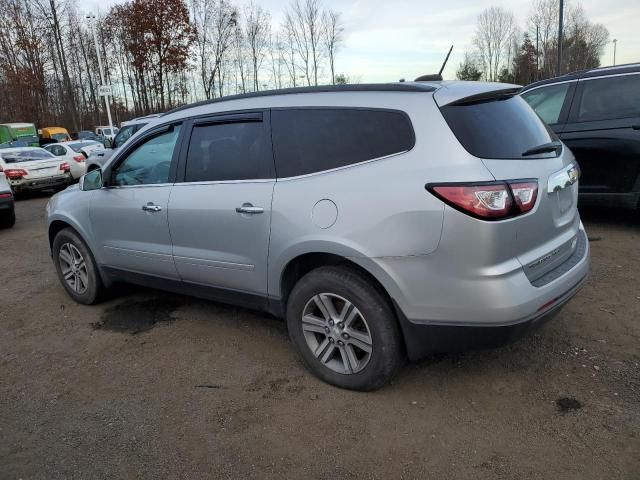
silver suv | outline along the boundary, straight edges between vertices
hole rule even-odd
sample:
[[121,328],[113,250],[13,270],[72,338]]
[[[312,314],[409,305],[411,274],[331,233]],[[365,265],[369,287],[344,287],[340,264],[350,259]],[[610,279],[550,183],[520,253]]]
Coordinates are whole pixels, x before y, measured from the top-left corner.
[[47,207],[48,233],[54,262],[62,285],[77,303],[95,304],[105,288],[120,280],[264,310],[286,318],[290,337],[308,368],[321,379],[341,387],[363,390],[378,389],[393,377],[405,360],[466,343],[467,338],[499,337],[549,317],[573,296],[588,274],[588,242],[576,207],[579,169],[572,155],[519,96],[514,85],[456,82],[410,82],[296,89],[228,97],[172,110],[140,131],[100,169],[86,174],[78,185],[54,196]]

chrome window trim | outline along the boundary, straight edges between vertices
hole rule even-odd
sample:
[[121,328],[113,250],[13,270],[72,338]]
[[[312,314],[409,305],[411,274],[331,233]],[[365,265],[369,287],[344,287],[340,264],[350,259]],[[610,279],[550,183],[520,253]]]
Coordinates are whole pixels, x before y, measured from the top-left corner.
[[301,175],[289,177],[278,177],[277,180],[278,182],[296,180],[314,176],[321,175],[355,167],[373,162],[390,158],[410,152],[413,148],[412,149],[394,153],[388,155],[367,160],[326,170],[319,171]]
[[252,179],[230,180],[214,180],[208,181],[182,182],[178,182],[173,185],[176,187],[183,186],[204,185],[227,184],[250,183],[272,183],[277,180],[274,178],[267,179]]

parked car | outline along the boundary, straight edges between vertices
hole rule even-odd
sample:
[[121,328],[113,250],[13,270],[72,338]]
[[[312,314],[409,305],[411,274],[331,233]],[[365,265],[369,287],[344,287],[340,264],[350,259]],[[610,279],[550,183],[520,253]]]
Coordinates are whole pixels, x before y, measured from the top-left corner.
[[30,123],[9,123],[5,124],[0,124],[0,146],[5,147],[16,147],[39,146],[39,142],[36,128],[34,124]]
[[86,130],[82,130],[82,131],[77,132],[73,132],[72,131],[71,136],[73,140],[89,140],[100,141],[99,137],[94,133],[90,131]]
[[0,166],[8,180],[14,193],[20,193],[28,191],[32,191],[64,188],[73,181],[70,171],[70,166],[68,162],[56,158],[53,154],[39,147],[20,147],[16,148],[0,149]]
[[48,151],[60,159],[65,161],[70,165],[70,169],[73,179],[79,179],[86,171],[86,160],[93,151],[103,148],[100,142],[88,140],[90,141],[73,141],[69,142],[47,145],[43,148]]
[[640,208],[640,63],[634,64],[599,68],[573,73],[525,86],[521,95],[528,102],[574,154],[582,170],[582,177],[580,185],[580,204],[624,207],[634,209]]
[[102,142],[106,144],[113,141],[114,138],[117,133],[117,128],[112,128],[108,126],[97,126],[95,129],[95,133]]
[[15,223],[15,211],[13,193],[5,175],[0,166],[0,228],[11,228]]
[[66,129],[61,127],[45,127],[40,130],[40,135],[41,139],[47,139],[54,140],[57,142],[63,142],[70,141],[71,137]]
[[114,139],[110,148],[97,149],[93,151],[87,162],[87,171],[99,168],[132,136],[143,127],[160,116],[159,114],[153,114],[147,116],[136,118],[122,123],[121,127]]
[[54,195],[47,207],[48,234],[57,273],[68,294],[78,303],[95,304],[105,288],[120,280],[261,309],[286,318],[290,337],[308,368],[326,382],[349,389],[372,390],[388,382],[406,359],[451,348],[450,340],[499,335],[520,330],[551,316],[574,295],[588,274],[590,250],[577,208],[578,170],[573,156],[518,94],[519,87],[495,83],[461,82],[406,82],[391,84],[314,87],[236,96],[175,109],[139,131],[101,168],[85,174],[79,187]]

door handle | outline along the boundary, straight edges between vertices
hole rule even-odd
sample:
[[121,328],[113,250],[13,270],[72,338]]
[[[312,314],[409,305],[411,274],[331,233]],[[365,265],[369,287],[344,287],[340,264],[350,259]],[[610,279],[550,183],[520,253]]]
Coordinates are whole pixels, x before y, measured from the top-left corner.
[[162,210],[162,208],[158,205],[153,204],[152,202],[148,202],[147,204],[142,206],[142,210],[144,211],[157,212]]
[[241,207],[237,207],[236,210],[237,213],[250,214],[260,214],[264,212],[264,208],[262,207],[254,206],[250,203],[244,203]]
[[634,125],[633,124],[632,129],[636,130],[640,130],[640,124],[636,125]]

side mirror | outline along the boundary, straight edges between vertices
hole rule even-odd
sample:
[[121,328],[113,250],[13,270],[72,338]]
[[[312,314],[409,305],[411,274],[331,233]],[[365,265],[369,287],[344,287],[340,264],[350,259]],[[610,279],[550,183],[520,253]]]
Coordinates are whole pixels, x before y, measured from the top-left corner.
[[108,148],[112,148],[113,142],[113,140],[109,138],[105,138],[103,142],[105,148],[110,149]]
[[102,169],[96,169],[87,173],[80,178],[79,183],[80,190],[85,191],[95,190],[99,189],[103,187]]

